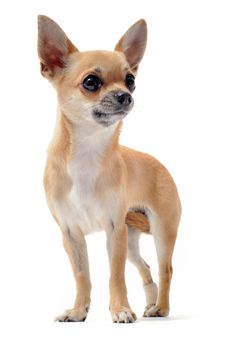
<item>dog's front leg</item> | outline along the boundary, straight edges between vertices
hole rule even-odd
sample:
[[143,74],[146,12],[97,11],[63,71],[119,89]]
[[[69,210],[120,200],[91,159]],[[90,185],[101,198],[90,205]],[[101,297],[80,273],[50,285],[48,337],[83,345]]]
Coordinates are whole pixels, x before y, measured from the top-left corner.
[[91,287],[89,271],[89,267],[87,251],[86,242],[82,232],[78,230],[75,230],[75,233],[71,233],[70,230],[62,230],[63,234],[63,239],[64,247],[69,257],[72,267],[76,283],[77,291],[75,302],[73,309],[67,310],[61,315],[56,318],[57,321],[64,322],[77,322],[85,320],[89,309],[90,303],[90,297]]
[[127,226],[124,224],[117,228],[112,224],[112,229],[108,230],[107,235],[107,247],[109,256],[110,270],[110,309],[112,316],[113,322],[122,323],[130,323],[136,321],[136,316],[130,308],[127,297],[127,292],[125,282],[125,265],[127,253],[127,243],[128,235]]

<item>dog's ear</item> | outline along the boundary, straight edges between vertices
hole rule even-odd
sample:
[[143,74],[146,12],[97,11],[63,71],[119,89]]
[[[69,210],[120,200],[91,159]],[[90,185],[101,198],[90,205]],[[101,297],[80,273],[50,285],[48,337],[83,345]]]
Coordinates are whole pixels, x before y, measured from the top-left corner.
[[57,74],[66,66],[66,62],[69,55],[73,52],[78,51],[77,49],[67,37],[63,31],[58,25],[58,24],[48,17],[43,15],[38,15],[38,54],[40,59],[41,67],[41,71],[42,75],[49,79],[51,79]]
[[131,69],[136,70],[137,70],[138,65],[143,57],[145,51],[147,39],[147,27],[146,22],[143,18],[131,26],[118,43],[115,48],[116,51],[120,51],[124,53],[128,62],[130,65]]

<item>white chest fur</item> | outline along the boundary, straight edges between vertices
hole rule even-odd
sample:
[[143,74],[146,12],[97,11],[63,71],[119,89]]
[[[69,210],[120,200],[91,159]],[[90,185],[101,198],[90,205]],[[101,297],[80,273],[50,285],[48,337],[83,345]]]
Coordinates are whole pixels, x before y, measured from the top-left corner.
[[79,227],[83,233],[86,234],[102,230],[101,222],[103,217],[105,214],[105,208],[98,198],[96,198],[95,191],[96,182],[100,172],[101,161],[104,154],[111,141],[116,125],[106,128],[105,127],[91,126],[83,128],[78,128],[74,131],[72,143],[72,156],[70,161],[67,166],[67,171],[72,181],[73,185],[69,193],[62,202],[56,205],[58,213],[59,219],[66,228],[73,232],[75,232]]

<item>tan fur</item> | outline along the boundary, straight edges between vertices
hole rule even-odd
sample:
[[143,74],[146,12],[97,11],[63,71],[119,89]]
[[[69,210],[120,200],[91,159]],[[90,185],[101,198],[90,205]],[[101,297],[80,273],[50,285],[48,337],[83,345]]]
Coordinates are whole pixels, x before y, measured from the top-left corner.
[[126,224],[134,228],[135,229],[140,231],[144,233],[150,233],[149,230],[150,230],[149,223],[148,219],[141,213],[133,212],[128,212],[126,216]]
[[[136,318],[128,303],[124,275],[128,244],[132,262],[136,265],[142,277],[144,284],[149,284],[154,287],[147,288],[147,299],[155,303],[146,307],[145,316],[164,316],[168,314],[169,306],[169,289],[172,272],[171,261],[181,210],[180,202],[175,184],[165,167],[152,156],[119,145],[118,141],[122,123],[120,119],[107,129],[94,121],[90,112],[106,94],[116,90],[127,92],[125,84],[125,75],[135,73],[145,50],[146,36],[146,25],[143,20],[138,22],[121,38],[114,52],[101,51],[79,52],[56,24],[45,16],[39,16],[39,54],[43,68],[42,74],[50,80],[57,91],[59,107],[56,127],[53,139],[48,150],[48,157],[45,170],[44,185],[49,208],[62,230],[65,248],[70,258],[77,285],[77,294],[75,306],[57,319],[61,321],[80,321],[85,319],[89,308],[91,287],[84,234],[90,233],[84,231],[98,228],[107,231],[109,259],[111,269],[110,288],[110,308],[114,322],[133,322]],[[140,232],[151,233],[155,240],[158,256],[160,279],[158,294],[147,265],[140,256],[135,238]],[[87,74],[100,74],[104,82],[102,88],[95,92],[86,91],[82,83]],[[85,156],[91,169],[86,169]],[[145,208],[145,215],[136,208]],[[128,229],[133,233],[131,238],[127,234]],[[128,45],[132,45],[131,50],[125,49]],[[56,44],[60,51],[53,49]],[[59,56],[52,60],[53,55]],[[52,32],[47,31],[46,28],[50,28]],[[85,190],[79,187],[86,186]],[[80,219],[76,219],[76,213]]]

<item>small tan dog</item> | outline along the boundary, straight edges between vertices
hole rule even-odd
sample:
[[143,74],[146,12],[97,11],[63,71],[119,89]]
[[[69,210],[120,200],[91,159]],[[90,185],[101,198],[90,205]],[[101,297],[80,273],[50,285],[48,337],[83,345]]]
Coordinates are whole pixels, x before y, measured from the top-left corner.
[[[119,145],[118,141],[123,119],[133,107],[132,93],[135,87],[135,78],[139,64],[144,54],[147,37],[147,28],[145,20],[140,20],[130,27],[117,44],[113,52],[103,51],[80,52],[67,37],[61,28],[52,20],[45,16],[38,16],[38,49],[41,65],[41,72],[56,88],[58,99],[58,112],[55,133],[49,148],[44,178],[44,185],[49,207],[63,234],[64,246],[70,259],[77,286],[77,294],[74,307],[55,319],[66,322],[85,320],[89,309],[91,286],[85,235],[92,232],[103,230],[107,233],[107,246],[111,271],[110,282],[110,310],[114,322],[125,323],[134,322],[137,318],[128,303],[124,272],[127,253],[129,259],[137,268],[142,278],[147,304],[144,317],[167,316],[169,312],[169,293],[172,270],[171,260],[181,213],[181,207],[177,189],[172,178],[164,166],[152,156]],[[157,251],[159,270],[159,287],[153,282],[149,267],[139,254],[139,237],[142,232],[153,235]]]

